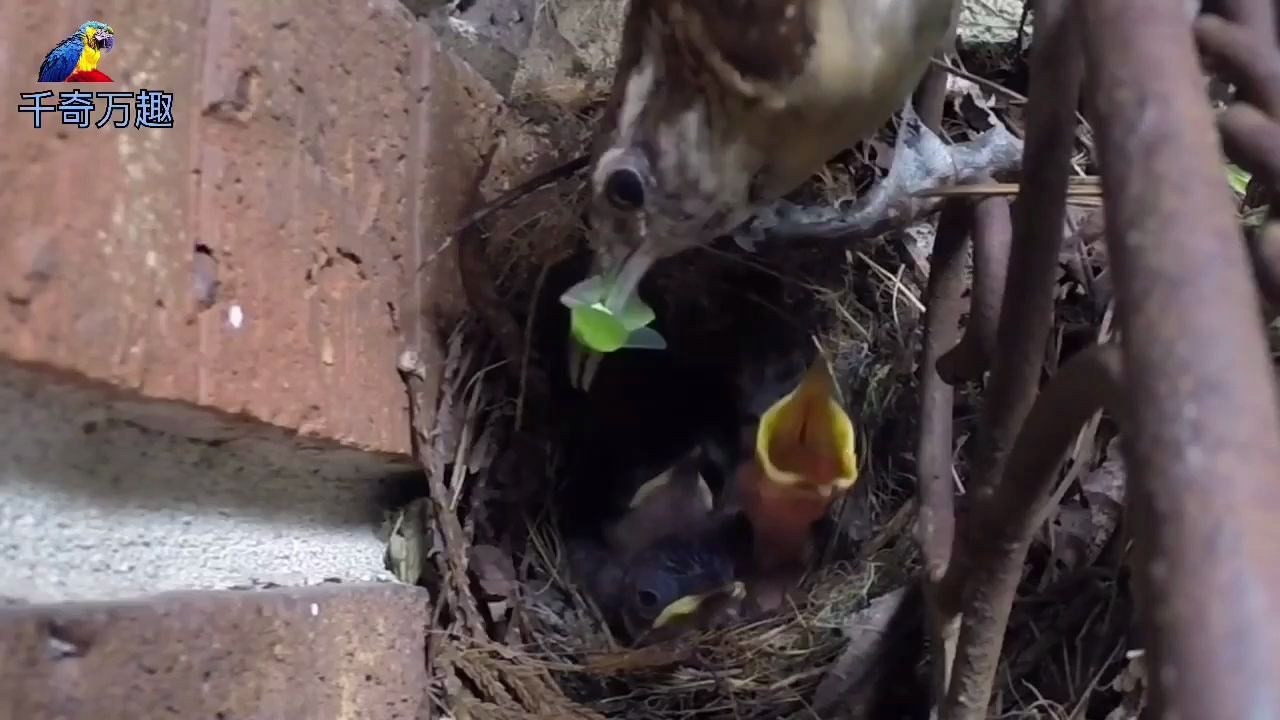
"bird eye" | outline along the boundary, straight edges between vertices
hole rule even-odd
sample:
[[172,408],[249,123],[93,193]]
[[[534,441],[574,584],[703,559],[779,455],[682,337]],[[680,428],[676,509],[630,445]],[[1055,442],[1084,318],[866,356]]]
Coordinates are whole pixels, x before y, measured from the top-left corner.
[[643,181],[639,173],[631,168],[620,168],[613,171],[607,176],[604,187],[606,198],[612,206],[621,211],[636,211],[643,207],[645,200],[645,191]]
[[657,568],[645,568],[633,575],[633,600],[637,608],[648,614],[655,614],[677,598],[679,594],[678,582],[671,575]]

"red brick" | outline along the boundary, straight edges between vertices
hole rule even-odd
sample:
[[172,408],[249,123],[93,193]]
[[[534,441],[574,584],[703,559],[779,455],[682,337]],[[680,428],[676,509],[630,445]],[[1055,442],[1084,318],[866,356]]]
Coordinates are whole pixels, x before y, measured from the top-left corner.
[[218,591],[165,594],[134,602],[40,605],[0,608],[0,720],[136,720],[140,718],[301,719],[357,718],[411,720],[426,716],[427,669],[425,640],[429,614],[426,590],[405,586],[324,586],[302,590]]
[[[171,400],[235,414],[357,448],[401,454],[410,450],[406,399],[394,365],[407,335],[429,363],[442,359],[430,319],[457,314],[461,299],[451,253],[436,254],[455,219],[461,215],[498,102],[490,87],[441,51],[427,26],[415,22],[397,0],[214,0],[198,3],[145,0],[23,2],[0,0],[0,50],[10,71],[0,81],[11,108],[0,116],[0,216],[6,221],[0,249],[0,358],[103,382],[158,400]],[[91,17],[113,24],[118,42],[101,67],[117,81],[113,90],[157,89],[174,92],[175,129],[64,128],[54,114],[36,131],[30,114],[16,112],[20,92],[42,89],[33,81],[47,49]],[[194,250],[207,247],[216,262],[218,288],[211,307],[200,304],[209,259]],[[244,312],[240,329],[228,321],[234,305]]]

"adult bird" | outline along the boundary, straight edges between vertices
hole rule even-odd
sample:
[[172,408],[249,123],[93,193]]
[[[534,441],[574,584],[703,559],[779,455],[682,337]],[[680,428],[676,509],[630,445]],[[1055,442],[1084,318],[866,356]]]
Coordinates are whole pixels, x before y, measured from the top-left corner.
[[115,37],[113,29],[106,24],[98,21],[90,21],[83,24],[75,33],[63,40],[46,55],[39,69],[38,82],[112,82],[111,78],[97,68],[103,53],[112,51]]
[[814,524],[825,516],[833,502],[854,487],[858,474],[855,431],[851,420],[840,403],[835,383],[825,359],[820,352],[795,388],[770,406],[761,416],[756,433],[753,457],[741,466],[735,479],[737,499],[750,522],[752,537],[752,559],[748,585],[755,606],[766,610],[779,604],[785,591],[797,582],[812,554]]
[[[836,154],[877,130],[902,106],[953,29],[959,0],[634,0],[629,4],[610,101],[592,152],[589,218],[594,265],[592,278],[601,277],[608,288],[602,305],[616,314],[630,305],[642,277],[656,261],[714,240],[802,184]],[[570,376],[581,386],[595,373],[575,350],[570,359]]]

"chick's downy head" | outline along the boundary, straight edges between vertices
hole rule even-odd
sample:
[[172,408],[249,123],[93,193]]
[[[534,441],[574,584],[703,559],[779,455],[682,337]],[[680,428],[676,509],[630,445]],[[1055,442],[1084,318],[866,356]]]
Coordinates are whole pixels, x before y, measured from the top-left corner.
[[744,586],[734,578],[734,562],[724,549],[708,542],[669,536],[636,555],[628,569],[622,597],[624,621],[629,633],[636,638],[652,634],[677,633],[693,627],[705,627],[715,613],[744,595]]

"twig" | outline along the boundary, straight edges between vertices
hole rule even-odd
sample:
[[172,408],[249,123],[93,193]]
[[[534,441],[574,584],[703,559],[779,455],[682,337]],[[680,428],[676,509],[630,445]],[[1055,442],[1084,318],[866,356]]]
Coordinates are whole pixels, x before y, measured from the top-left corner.
[[947,54],[955,51],[955,15],[948,36],[947,45],[930,58],[931,64],[926,70],[913,95],[913,103],[924,125],[935,133],[941,135],[943,131],[942,124],[945,108],[948,81],[946,71],[950,69],[944,59]]
[[[533,355],[533,331],[537,314],[538,303],[550,268],[544,265],[541,269],[534,284],[528,308],[524,331],[523,352],[521,356],[519,389],[517,398],[514,428],[517,432],[523,428],[524,411],[529,385],[530,362]],[[537,392],[549,393],[548,381],[540,370],[534,370],[539,375],[535,381],[544,385]],[[550,396],[545,395],[535,398],[537,401],[548,401]]]
[[[1275,67],[1277,24],[1276,8],[1271,0],[1220,0],[1207,8],[1231,22],[1230,37],[1220,37],[1226,44],[1218,44],[1218,48],[1226,51],[1236,67]],[[1265,84],[1241,84],[1240,99],[1247,103],[1259,106],[1274,117],[1280,108],[1275,102],[1280,99],[1276,92],[1279,79],[1272,73],[1257,74],[1249,73],[1256,78],[1269,77]],[[1225,30],[1223,20],[1212,15],[1202,15],[1196,19],[1196,32],[1199,40],[1205,24],[1217,25],[1217,30]]]
[[[1035,398],[1053,309],[1053,280],[1061,244],[1065,210],[1065,196],[1074,132],[1074,109],[1082,75],[1074,21],[1064,0],[1042,0],[1036,9],[1040,32],[1032,57],[1033,97],[1045,98],[1028,106],[1028,133],[1024,166],[1024,196],[1014,219],[1015,233],[997,335],[997,349],[984,408],[982,428],[969,491],[979,497],[987,496],[1002,473],[1007,450]],[[957,602],[963,585],[966,540],[962,538],[944,584],[949,602]],[[965,524],[969,534],[981,535],[985,529]]]
[[434,509],[433,518],[440,532],[445,560],[442,572],[445,598],[454,613],[454,621],[461,624],[476,638],[488,637],[482,619],[473,603],[465,602],[463,598],[471,598],[467,570],[466,540],[459,520],[449,507],[449,493],[444,483],[446,454],[428,452],[429,433],[425,426],[426,369],[417,351],[404,351],[398,361],[398,368],[405,383],[410,402],[410,420],[413,427],[415,457],[423,467],[427,477],[429,494]]
[[[954,197],[959,196],[976,198],[998,196],[1015,196],[1021,193],[1021,184],[1011,183],[999,183],[969,184],[943,187],[916,192],[915,196],[920,198],[935,197]],[[1067,196],[1073,198],[1102,198],[1101,187],[1096,176],[1073,177],[1067,189]]]
[[924,559],[926,598],[931,646],[944,649],[940,656],[933,659],[934,695],[937,702],[945,695],[958,625],[952,614],[939,612],[936,607],[934,585],[941,580],[950,561],[955,525],[952,467],[954,389],[937,373],[936,364],[944,349],[954,345],[958,336],[964,285],[965,240],[972,213],[964,200],[951,200],[944,205],[930,260],[930,269],[926,292],[923,350],[920,366],[920,426],[916,450],[919,504],[915,535]]
[[939,359],[937,369],[940,376],[949,384],[978,380],[988,368],[996,347],[998,324],[1008,272],[1012,239],[1012,228],[1009,203],[1001,198],[989,198],[976,206],[972,244],[974,261],[972,296],[965,331],[960,341]]
[[952,430],[953,388],[938,376],[935,366],[942,349],[953,344],[958,335],[964,282],[964,259],[965,239],[970,213],[966,203],[952,201],[944,207],[930,260],[930,274],[926,290],[924,350],[920,365],[921,401],[921,425],[916,453],[921,503],[916,529],[917,539],[925,556],[926,576],[933,582],[940,580],[949,561],[954,530],[953,491],[951,481],[953,434]]
[[[497,198],[485,204],[472,212],[462,220],[452,235],[457,236],[498,210],[505,209],[519,200],[546,186],[571,177],[587,167],[591,156],[584,154],[526,180]],[[491,162],[491,157],[485,164]]]
[[1028,99],[1021,94],[995,82],[951,65],[944,61],[937,58],[931,58],[931,62],[934,66],[939,67],[956,76],[976,84],[983,88],[1017,102],[1025,103]]
[[[1000,485],[1010,458],[1008,451],[1034,404],[1053,312],[1054,282],[1066,210],[1066,191],[1075,134],[1075,111],[1083,72],[1073,3],[1063,0],[1042,0],[1036,5],[1037,39],[1032,52],[1032,91],[1029,105],[1023,192],[1014,217],[1015,239],[1012,246],[992,368],[969,493],[974,497],[974,516],[989,517],[994,508],[1008,509],[1012,500],[1001,495],[1026,489]],[[960,525],[952,559],[937,592],[940,610],[951,615],[964,610],[956,662],[941,715],[947,720],[980,720],[986,715],[1004,627],[1013,595],[992,594],[983,584],[988,578],[999,581],[999,564],[1008,548],[989,545],[993,527],[968,519]],[[998,522],[1012,525],[1029,522],[1029,517],[1003,517]]]
[[1072,357],[1037,397],[1013,445],[1001,477],[986,501],[976,504],[972,522],[984,532],[966,537],[973,562],[965,591],[961,628],[951,685],[942,718],[985,719],[1009,615],[1028,550],[1037,529],[1038,509],[1050,495],[1062,459],[1081,428],[1104,404],[1117,402],[1120,385],[1121,356],[1117,345],[1097,345]]
[[1237,104],[1224,110],[1217,121],[1222,135],[1225,153],[1246,170],[1263,178],[1270,186],[1280,185],[1280,126],[1259,109],[1251,105]]

